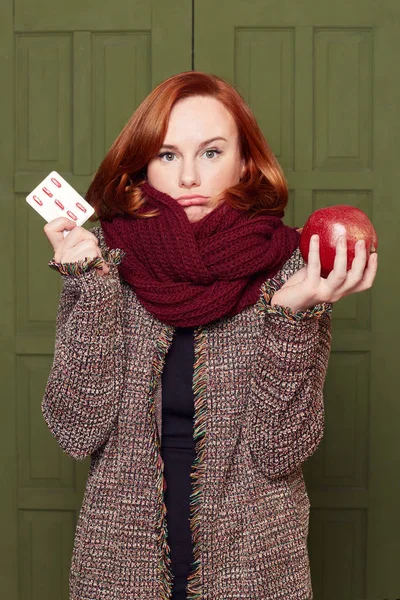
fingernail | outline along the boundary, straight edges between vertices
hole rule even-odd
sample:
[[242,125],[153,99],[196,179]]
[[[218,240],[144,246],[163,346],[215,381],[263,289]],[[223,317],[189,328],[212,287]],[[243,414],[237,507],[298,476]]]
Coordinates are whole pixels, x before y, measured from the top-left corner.
[[341,243],[342,246],[346,246],[346,236],[342,236],[341,239],[340,243]]

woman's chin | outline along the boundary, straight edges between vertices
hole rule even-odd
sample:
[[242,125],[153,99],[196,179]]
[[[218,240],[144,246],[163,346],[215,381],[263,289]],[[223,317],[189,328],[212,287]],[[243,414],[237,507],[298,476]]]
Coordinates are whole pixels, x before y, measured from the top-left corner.
[[192,205],[194,206],[184,207],[184,210],[190,222],[195,222],[200,220],[207,214],[213,210],[211,209],[213,208],[202,205]]

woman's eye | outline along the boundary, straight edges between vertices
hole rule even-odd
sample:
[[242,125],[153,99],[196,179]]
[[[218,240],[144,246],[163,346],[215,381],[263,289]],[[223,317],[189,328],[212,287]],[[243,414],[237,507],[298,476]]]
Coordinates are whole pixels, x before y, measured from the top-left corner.
[[[205,154],[209,154],[210,153],[218,155],[222,152],[216,149],[209,149],[211,150],[207,150],[206,149]],[[208,156],[208,158],[214,158],[214,156]]]
[[[169,156],[167,157],[175,156],[174,153],[166,152],[158,154],[159,158],[164,159],[162,158]],[[172,160],[167,160],[164,162],[172,162]]]

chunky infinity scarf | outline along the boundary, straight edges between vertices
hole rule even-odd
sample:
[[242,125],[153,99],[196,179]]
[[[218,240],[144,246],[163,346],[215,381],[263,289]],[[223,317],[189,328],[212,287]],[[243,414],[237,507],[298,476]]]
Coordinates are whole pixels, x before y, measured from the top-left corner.
[[191,223],[181,205],[169,195],[159,191],[146,182],[141,186],[146,198],[145,210],[157,208],[160,212],[159,216],[147,218],[124,216],[101,222],[108,248],[121,248],[127,254],[118,268],[122,278],[133,288],[140,302],[159,320],[172,326],[189,327],[204,325],[223,317],[231,317],[259,300],[261,284],[276,273],[298,246],[299,234],[295,229],[284,225],[280,217],[270,216],[249,217],[245,212],[233,208],[223,202],[199,221]]

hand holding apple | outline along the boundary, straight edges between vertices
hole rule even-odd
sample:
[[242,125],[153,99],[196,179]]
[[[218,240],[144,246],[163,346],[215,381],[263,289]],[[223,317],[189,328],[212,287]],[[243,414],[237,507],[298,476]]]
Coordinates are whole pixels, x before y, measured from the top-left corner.
[[[323,302],[328,302],[332,303],[347,295],[365,290],[371,287],[375,278],[378,264],[377,247],[377,238],[372,241],[366,235],[368,247],[367,248],[364,239],[354,239],[355,228],[340,228],[336,227],[339,232],[335,239],[333,268],[329,271],[330,265],[325,265],[326,273],[322,273],[320,250],[320,235],[313,233],[309,238],[309,250],[307,258],[307,265],[295,273],[274,295],[271,300],[271,305],[277,304],[291,308],[293,312],[300,310],[305,310]],[[343,234],[350,229],[350,250],[348,253],[348,235]],[[302,237],[306,229],[307,221],[301,232]],[[329,239],[332,244],[332,234]]]
[[307,264],[308,253],[311,236],[317,233],[320,237],[321,277],[327,277],[333,268],[338,238],[346,233],[347,239],[347,270],[350,270],[355,254],[355,245],[358,240],[363,239],[366,244],[367,253],[377,252],[378,240],[374,226],[366,214],[357,207],[350,205],[335,205],[316,210],[310,215],[301,231],[299,248],[303,258]]

